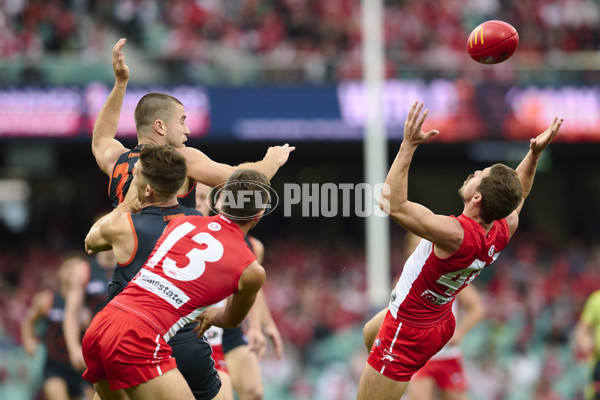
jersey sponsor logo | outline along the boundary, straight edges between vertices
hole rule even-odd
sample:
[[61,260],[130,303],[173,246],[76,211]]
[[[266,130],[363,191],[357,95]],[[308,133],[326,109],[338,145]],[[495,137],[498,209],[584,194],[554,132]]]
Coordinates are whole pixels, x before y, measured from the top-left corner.
[[187,303],[190,299],[184,292],[171,282],[164,278],[150,271],[143,269],[136,276],[132,281],[139,285],[141,287],[165,300],[175,308],[179,309],[183,304]]
[[211,230],[214,231],[219,231],[221,229],[221,225],[219,223],[215,222],[210,222],[207,227]]
[[377,338],[374,343],[374,346],[380,346],[381,344],[381,339],[379,338]]

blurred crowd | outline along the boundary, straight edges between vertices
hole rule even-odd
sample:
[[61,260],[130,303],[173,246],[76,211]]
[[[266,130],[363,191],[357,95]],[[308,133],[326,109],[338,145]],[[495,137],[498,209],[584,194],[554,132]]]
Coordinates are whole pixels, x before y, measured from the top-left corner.
[[[111,31],[115,37],[126,37],[141,49],[149,61],[161,66],[167,79],[207,83],[321,83],[361,77],[362,66],[361,0],[119,0],[94,1],[90,0],[6,0],[0,3],[0,60],[24,58],[33,63],[42,63],[46,54],[82,54],[88,60],[98,56],[106,47],[106,32]],[[424,0],[386,0],[383,14],[387,77],[395,77],[421,74],[429,69],[459,71],[465,68],[466,39],[473,28],[485,20],[494,19],[504,20],[517,28],[520,38],[519,56],[534,68],[543,68],[548,63],[559,62],[574,52],[598,51],[600,47],[600,8],[596,0]],[[577,69],[578,58],[569,58],[570,69]]]
[[[587,296],[600,287],[600,244],[574,240],[561,246],[552,246],[526,234],[518,235],[495,264],[483,273],[474,283],[482,294],[487,311],[486,319],[474,329],[462,343],[473,399],[490,400],[580,400],[589,371],[584,357],[577,353],[573,345],[573,329]],[[364,250],[359,246],[322,244],[283,237],[266,242],[266,258],[264,263],[268,276],[264,291],[285,342],[286,357],[282,360],[267,357],[262,364],[267,398],[282,400],[338,400],[355,398],[358,377],[367,355],[362,342],[362,325],[374,311],[369,308],[366,296]],[[19,324],[35,292],[53,285],[61,254],[34,245],[23,254],[7,250],[0,252],[0,361],[0,397],[18,390],[36,392],[42,357],[32,359],[25,356],[20,347]],[[400,274],[404,261],[401,246],[392,246],[393,275]],[[397,237],[393,243],[403,243]]]

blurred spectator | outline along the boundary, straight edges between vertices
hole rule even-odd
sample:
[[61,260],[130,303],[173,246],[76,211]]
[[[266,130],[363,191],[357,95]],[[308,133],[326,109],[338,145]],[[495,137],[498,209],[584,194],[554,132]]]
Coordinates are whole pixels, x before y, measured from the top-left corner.
[[[18,58],[43,63],[43,54],[88,54],[98,49],[98,35],[106,35],[108,25],[117,37],[125,37],[142,48],[152,61],[161,63],[166,78],[206,83],[253,83],[257,81],[279,83],[321,83],[360,78],[362,73],[361,0],[316,1],[312,0],[124,0],[120,1],[8,0],[0,3],[0,56],[5,59]],[[402,77],[416,73],[425,78],[428,71],[448,70],[470,77],[473,64],[464,62],[466,39],[473,28],[485,20],[500,19],[515,26],[520,36],[519,58],[532,69],[545,69],[556,57],[556,52],[592,52],[600,50],[600,10],[596,0],[575,0],[571,1],[535,0],[504,1],[492,0],[450,0],[442,2],[434,0],[392,0],[384,2],[385,73],[388,78]],[[503,75],[507,71],[496,69],[485,73]],[[540,79],[539,75],[527,75],[531,79]],[[582,63],[581,74],[586,74]]]

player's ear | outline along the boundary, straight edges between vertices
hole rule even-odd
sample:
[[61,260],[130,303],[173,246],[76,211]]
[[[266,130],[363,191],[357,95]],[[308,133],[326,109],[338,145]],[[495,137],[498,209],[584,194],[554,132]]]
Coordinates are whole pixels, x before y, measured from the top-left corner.
[[471,202],[478,203],[480,205],[482,200],[482,196],[480,192],[475,192],[471,199]]
[[162,136],[166,135],[166,125],[164,121],[160,119],[156,119],[153,124],[154,131],[160,135]]

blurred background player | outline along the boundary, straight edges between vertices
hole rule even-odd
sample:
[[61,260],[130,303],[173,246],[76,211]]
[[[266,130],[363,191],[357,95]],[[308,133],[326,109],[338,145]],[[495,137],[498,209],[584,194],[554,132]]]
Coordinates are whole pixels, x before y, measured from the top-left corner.
[[588,394],[587,398],[595,400],[600,400],[600,290],[592,293],[588,298],[581,313],[579,321],[575,329],[575,343],[579,351],[586,357],[590,357],[591,369],[591,387],[585,392]]
[[108,302],[108,285],[112,272],[117,264],[116,259],[111,251],[105,251],[93,256],[73,267],[68,277],[69,283],[65,298],[65,312],[63,326],[65,339],[71,363],[74,369],[82,372],[86,369],[81,351],[82,321],[86,327],[91,320]]
[[47,400],[80,400],[85,393],[88,398],[93,397],[93,393],[84,389],[89,386],[81,376],[81,371],[75,370],[71,364],[63,330],[63,321],[65,310],[65,297],[69,289],[69,279],[72,272],[87,263],[83,255],[70,255],[65,257],[59,268],[57,276],[57,287],[54,291],[49,289],[37,293],[34,297],[32,303],[21,324],[21,336],[24,349],[28,355],[33,356],[38,345],[38,340],[35,334],[35,326],[37,321],[44,321],[46,326],[43,336],[43,341],[46,351],[46,359],[43,372],[44,380],[42,389]]
[[133,178],[133,168],[138,158],[141,146],[148,143],[174,146],[185,156],[187,163],[188,175],[179,192],[181,201],[188,207],[194,207],[195,182],[200,182],[214,186],[223,183],[235,169],[247,168],[258,170],[271,179],[280,167],[286,163],[290,153],[295,148],[288,145],[270,147],[262,161],[242,164],[234,168],[228,165],[215,162],[198,150],[190,147],[185,147],[185,143],[190,132],[185,121],[186,117],[183,104],[177,98],[161,93],[148,93],[137,104],[134,115],[138,137],[138,145],[133,149],[127,149],[115,138],[117,127],[130,73],[122,50],[127,39],[120,39],[113,48],[113,67],[115,74],[115,83],[94,124],[92,140],[92,150],[99,168],[110,177],[109,194],[113,208],[124,200]]
[[[134,174],[136,188],[130,192],[139,195],[138,200],[142,207],[140,212],[132,213],[128,208],[130,202],[123,202],[113,211],[96,222],[91,228],[86,240],[86,246],[96,251],[111,250],[115,255],[118,264],[115,269],[109,288],[109,300],[119,294],[142,268],[168,223],[184,216],[200,214],[197,210],[182,206],[177,200],[177,191],[184,179],[181,175],[186,173],[185,159],[171,146],[148,145],[142,147]],[[213,399],[218,392],[220,385],[211,355],[211,349],[204,338],[198,338],[193,331],[196,323],[190,323],[182,328],[169,341],[179,369],[188,383],[196,399]]]
[[[196,334],[201,335],[212,325],[231,327],[239,325],[250,309],[265,278],[264,270],[244,242],[244,235],[258,223],[265,209],[255,203],[256,192],[264,197],[263,188],[253,182],[269,185],[264,175],[252,170],[240,170],[231,175],[227,189],[235,199],[241,191],[250,196],[243,206],[222,206],[231,219],[219,215],[213,217],[185,216],[171,222],[157,243],[152,255],[135,278],[94,320],[84,337],[83,350],[87,368],[84,377],[95,384],[96,390],[104,400],[122,398],[123,390],[133,399],[194,399],[188,387],[184,384],[167,342],[182,326],[195,319],[200,322]],[[231,295],[224,308],[209,307]],[[145,146],[136,171],[143,170]],[[100,243],[90,242],[90,249],[105,247]],[[171,202],[176,202],[174,189]],[[133,354],[130,348],[138,350]],[[184,166],[186,161],[181,157]]]
[[[228,381],[231,387],[227,392],[234,390],[240,400],[258,400],[263,398],[263,388],[259,360],[263,358],[267,349],[263,331],[268,337],[273,347],[276,357],[280,359],[283,355],[283,343],[278,329],[273,319],[262,289],[258,293],[252,312],[247,316],[247,334],[245,335],[241,327],[223,329],[216,327],[211,327],[207,334],[208,341],[213,347],[213,357],[224,386]],[[216,214],[215,199],[210,197],[213,193],[208,185],[197,184],[196,193],[196,209],[206,216]],[[264,259],[264,246],[262,242],[250,235],[246,235],[245,239],[248,246],[253,252],[261,266]]]
[[[407,392],[409,400],[436,400],[436,388],[440,391],[441,398],[445,400],[468,400],[467,389],[467,381],[462,360],[462,352],[460,348],[460,343],[464,337],[485,315],[485,308],[477,290],[472,285],[466,287],[457,294],[457,301],[453,303],[452,311],[457,321],[455,332],[449,342],[437,353],[412,377],[408,386]],[[371,348],[387,312],[387,307],[374,316],[364,327],[363,334],[367,351]],[[408,231],[405,236],[405,246],[403,251],[408,259],[422,239]]]

